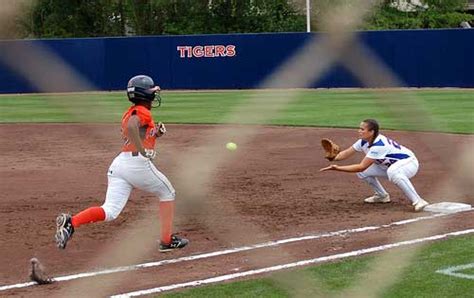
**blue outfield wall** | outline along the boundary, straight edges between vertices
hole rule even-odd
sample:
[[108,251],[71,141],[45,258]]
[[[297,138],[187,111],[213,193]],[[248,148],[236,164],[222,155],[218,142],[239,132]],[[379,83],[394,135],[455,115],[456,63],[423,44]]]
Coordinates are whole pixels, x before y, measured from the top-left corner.
[[[124,90],[129,78],[137,74],[149,74],[163,89],[228,89],[255,88],[282,63],[312,38],[320,38],[323,33],[280,33],[278,34],[247,34],[137,37],[33,40],[0,41],[0,93],[23,93],[43,91],[77,91],[75,87],[68,86],[66,90],[62,87],[53,84],[44,90],[37,88],[23,76],[6,65],[14,63],[27,63],[24,54],[5,55],[19,48],[27,50],[39,45],[55,53],[91,84],[89,90]],[[417,30],[365,31],[358,34],[359,40],[374,52],[398,77],[406,86],[417,87],[474,87],[474,29],[447,29],[445,30]],[[340,64],[335,64],[320,79],[314,82],[311,87],[364,87],[353,75]],[[48,69],[40,71],[44,80],[54,80],[53,74]]]

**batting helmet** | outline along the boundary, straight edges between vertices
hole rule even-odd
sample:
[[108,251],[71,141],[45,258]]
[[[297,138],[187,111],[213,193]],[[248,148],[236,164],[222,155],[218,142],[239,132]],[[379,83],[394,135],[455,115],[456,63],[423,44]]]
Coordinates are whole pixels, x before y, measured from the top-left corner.
[[153,102],[156,98],[159,107],[161,104],[161,98],[159,95],[159,87],[155,86],[154,82],[151,77],[144,75],[139,75],[132,77],[129,81],[127,85],[127,94],[128,98],[131,102],[136,103],[140,101],[146,101]]

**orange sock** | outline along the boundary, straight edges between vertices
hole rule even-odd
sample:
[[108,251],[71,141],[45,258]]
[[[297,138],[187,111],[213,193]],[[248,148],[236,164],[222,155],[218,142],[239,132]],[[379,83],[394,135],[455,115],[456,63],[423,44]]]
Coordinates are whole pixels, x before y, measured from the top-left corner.
[[159,212],[161,231],[161,242],[164,243],[169,244],[171,241],[172,227],[174,214],[174,210],[175,202],[173,201],[168,201],[164,202],[160,202],[159,205]]
[[91,223],[100,221],[104,221],[106,216],[104,211],[103,208],[99,207],[91,207],[85,210],[84,210],[77,214],[72,217],[72,224],[74,228],[76,228],[83,224]]

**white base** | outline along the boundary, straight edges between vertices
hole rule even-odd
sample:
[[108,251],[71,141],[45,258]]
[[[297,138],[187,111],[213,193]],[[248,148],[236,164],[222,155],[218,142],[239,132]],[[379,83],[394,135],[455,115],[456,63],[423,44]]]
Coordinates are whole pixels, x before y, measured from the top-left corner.
[[430,204],[423,209],[424,211],[440,213],[453,213],[470,210],[472,209],[472,206],[468,204],[463,203],[447,202],[442,202],[440,203]]

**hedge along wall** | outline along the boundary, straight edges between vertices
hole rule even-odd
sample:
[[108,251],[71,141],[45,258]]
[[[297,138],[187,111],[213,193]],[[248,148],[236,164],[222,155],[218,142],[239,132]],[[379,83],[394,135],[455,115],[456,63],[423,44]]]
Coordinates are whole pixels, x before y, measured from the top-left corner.
[[[2,52],[9,47],[18,47],[27,48],[34,44],[38,44],[52,51],[90,82],[92,90],[124,90],[129,78],[137,74],[149,74],[163,89],[233,89],[258,87],[259,83],[297,50],[312,38],[320,38],[322,33],[285,33],[281,34],[243,34],[221,35],[167,36],[108,38],[0,41],[0,93],[26,93],[39,91],[20,75],[2,63]],[[408,30],[360,32],[359,39],[375,53],[408,87],[474,87],[474,29],[448,29],[446,30]],[[341,65],[336,64],[326,72],[324,76],[313,83],[311,87],[363,87],[360,82]],[[53,83],[52,91],[78,91],[71,87],[66,90],[60,86],[55,87]],[[45,79],[52,75],[47,71],[43,71]]]

